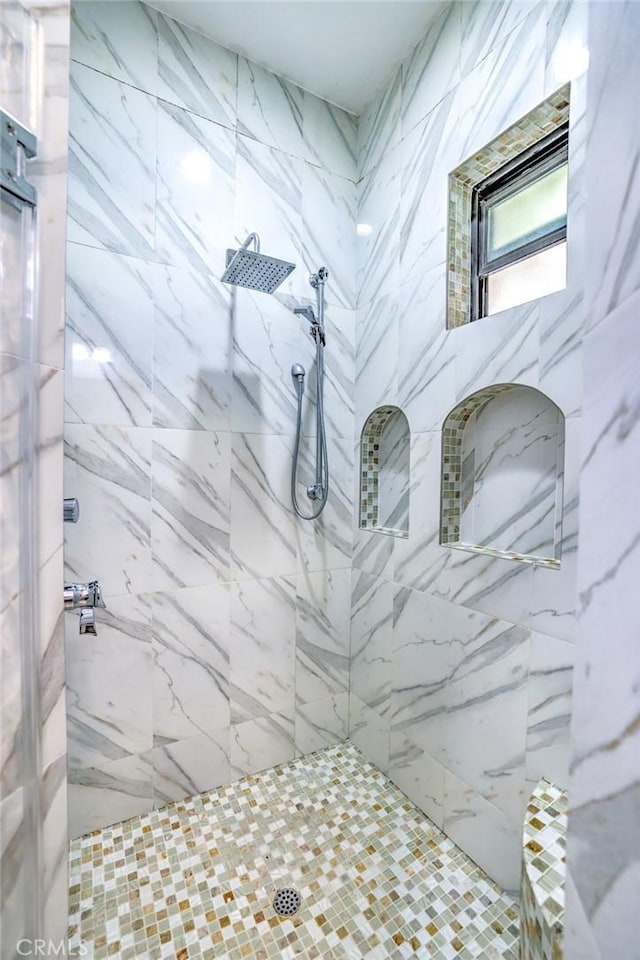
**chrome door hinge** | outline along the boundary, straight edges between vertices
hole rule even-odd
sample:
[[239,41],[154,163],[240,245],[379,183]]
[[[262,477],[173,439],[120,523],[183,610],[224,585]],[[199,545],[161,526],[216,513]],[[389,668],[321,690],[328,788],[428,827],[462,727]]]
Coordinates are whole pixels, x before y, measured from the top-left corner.
[[36,189],[26,178],[26,160],[35,157],[37,150],[37,140],[34,134],[24,128],[10,115],[0,110],[1,135],[0,140],[0,188],[5,198],[17,206],[24,204],[36,206]]

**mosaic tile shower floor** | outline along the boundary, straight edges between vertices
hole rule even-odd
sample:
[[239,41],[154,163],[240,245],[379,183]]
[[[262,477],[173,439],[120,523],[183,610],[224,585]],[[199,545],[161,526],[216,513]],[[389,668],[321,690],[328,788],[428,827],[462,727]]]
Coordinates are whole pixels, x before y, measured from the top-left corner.
[[[402,958],[517,960],[517,906],[350,743],[344,743],[72,841],[70,853],[70,946],[72,955],[99,958],[163,958],[219,960],[346,960]],[[302,895],[302,907],[292,918],[278,918],[271,904],[276,888],[293,885]]]

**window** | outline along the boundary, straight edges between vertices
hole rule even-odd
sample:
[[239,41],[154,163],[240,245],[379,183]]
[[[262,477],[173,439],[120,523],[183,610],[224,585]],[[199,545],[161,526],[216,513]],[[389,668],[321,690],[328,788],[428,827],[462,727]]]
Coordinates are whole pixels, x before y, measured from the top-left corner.
[[477,319],[562,289],[566,286],[566,238],[568,163],[568,128],[566,124],[505,165],[474,187],[472,197],[471,261],[472,265],[471,320]]

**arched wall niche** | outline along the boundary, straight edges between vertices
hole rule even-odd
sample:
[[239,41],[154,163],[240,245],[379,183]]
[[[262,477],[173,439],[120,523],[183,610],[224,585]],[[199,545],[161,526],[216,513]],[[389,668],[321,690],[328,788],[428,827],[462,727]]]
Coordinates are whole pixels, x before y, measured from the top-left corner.
[[444,421],[442,436],[441,507],[440,543],[457,549],[555,568],[560,568],[564,466],[564,414],[551,399],[535,388],[508,383],[489,386],[470,395],[454,407]]
[[403,411],[397,406],[385,405],[376,409],[367,417],[361,433],[360,494],[360,529],[406,538],[409,531],[410,434],[409,424]]

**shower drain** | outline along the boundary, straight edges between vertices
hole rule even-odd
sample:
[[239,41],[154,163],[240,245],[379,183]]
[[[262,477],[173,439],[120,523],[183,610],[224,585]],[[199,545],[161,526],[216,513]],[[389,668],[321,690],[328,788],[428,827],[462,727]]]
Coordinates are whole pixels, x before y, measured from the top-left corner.
[[272,904],[276,913],[281,916],[291,916],[297,912],[301,904],[301,895],[295,888],[289,887],[283,887],[276,891]]

